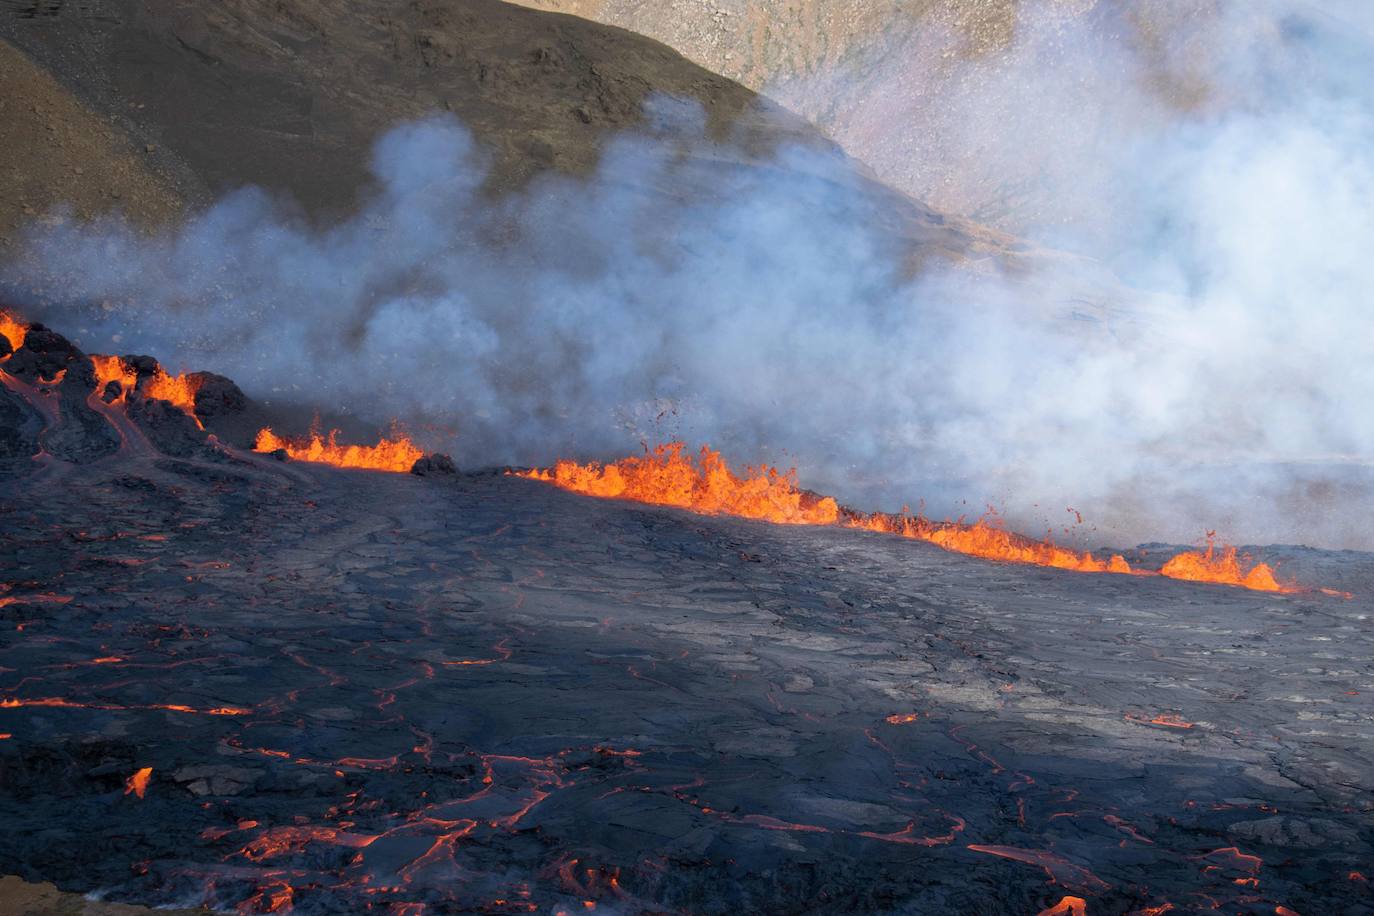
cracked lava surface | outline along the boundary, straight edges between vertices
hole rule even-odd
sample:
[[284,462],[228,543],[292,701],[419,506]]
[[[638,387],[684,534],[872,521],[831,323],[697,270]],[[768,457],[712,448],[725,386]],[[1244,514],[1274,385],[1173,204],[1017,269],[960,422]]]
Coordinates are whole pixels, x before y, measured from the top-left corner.
[[220,463],[131,454],[0,482],[0,815],[0,870],[121,901],[257,912],[562,912],[1247,913],[1370,913],[1374,834],[1374,642],[1369,623],[1374,557],[1290,550],[1283,567],[1354,591],[1352,601],[992,563],[865,531],[783,526],[580,497],[531,481],[489,473],[437,480],[252,458]]

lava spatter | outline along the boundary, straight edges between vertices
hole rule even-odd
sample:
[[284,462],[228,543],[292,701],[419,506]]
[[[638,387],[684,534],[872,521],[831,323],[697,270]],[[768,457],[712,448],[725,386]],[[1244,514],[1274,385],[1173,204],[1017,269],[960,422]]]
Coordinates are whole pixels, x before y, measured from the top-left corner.
[[[1267,563],[1244,566],[1234,547],[1213,551],[1210,534],[1206,552],[1186,551],[1169,560],[1157,573],[1132,567],[1122,555],[1098,556],[1005,530],[993,512],[975,521],[933,521],[921,515],[858,512],[838,505],[834,498],[814,494],[798,487],[795,469],[783,472],[766,465],[736,474],[717,452],[704,445],[694,461],[680,441],[647,448],[645,454],[605,464],[560,460],[553,468],[515,471],[514,476],[550,483],[562,489],[586,495],[675,507],[710,515],[727,515],[793,525],[839,525],[924,541],[954,552],[996,561],[1047,567],[1084,573],[1153,576],[1233,586],[1258,591],[1284,593],[1305,591],[1295,585],[1280,583]],[[1344,594],[1321,588],[1322,594]]]
[[125,783],[125,795],[133,795],[139,799],[144,799],[153,770],[153,767],[142,767],[133,773]]
[[326,435],[314,430],[307,438],[299,440],[284,438],[275,434],[269,427],[258,431],[254,446],[255,451],[265,453],[281,450],[294,460],[326,464],[338,467],[387,471],[402,473],[408,472],[425,453],[404,433],[396,432],[371,446],[341,444],[338,440],[339,431],[333,430]]
[[717,514],[764,520],[780,524],[830,525],[839,519],[838,504],[829,497],[817,498],[798,489],[794,471],[781,472],[766,465],[735,473],[717,452],[704,445],[695,457],[687,453],[683,442],[659,445],[644,454],[604,465],[559,461],[552,469],[518,472],[518,476],[554,483],[561,488],[588,495],[684,508],[704,514]]
[[[0,309],[0,337],[4,337],[9,345],[9,351],[17,350],[23,345],[28,326],[11,313]],[[7,353],[0,357],[0,361],[6,358],[9,354]]]

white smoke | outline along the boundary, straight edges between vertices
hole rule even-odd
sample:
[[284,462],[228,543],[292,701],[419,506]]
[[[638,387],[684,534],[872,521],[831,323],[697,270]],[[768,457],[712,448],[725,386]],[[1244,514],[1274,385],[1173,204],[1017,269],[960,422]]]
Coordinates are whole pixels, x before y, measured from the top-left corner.
[[[151,352],[176,368],[212,369],[235,378],[251,395],[455,430],[423,444],[451,450],[462,465],[544,464],[559,456],[614,457],[669,434],[712,443],[733,459],[797,464],[803,482],[870,509],[927,501],[932,514],[977,512],[992,502],[1032,533],[1075,507],[1098,525],[1094,541],[1193,540],[1210,526],[1235,539],[1374,548],[1367,524],[1374,443],[1374,315],[1366,302],[1374,284],[1374,109],[1359,80],[1314,78],[1271,104],[1259,90],[1279,73],[1268,60],[1222,55],[1210,79],[1239,101],[1095,143],[1090,184],[1112,188],[1110,214],[1088,228],[1116,241],[1111,262],[1137,291],[1104,284],[1074,259],[1045,257],[1006,275],[936,260],[914,279],[904,278],[894,240],[875,229],[880,202],[845,159],[810,149],[779,149],[771,167],[727,166],[729,150],[712,151],[693,107],[656,99],[646,131],[616,139],[590,179],[547,178],[498,201],[483,192],[483,154],[451,116],[398,127],[377,144],[375,195],[354,218],[322,231],[302,224],[260,191],[239,191],[176,231],[151,240],[123,226],[61,221],[34,235],[26,254],[0,270],[0,282],[61,330],[77,324],[88,349]],[[1032,53],[1030,72],[1009,64],[1004,78],[1033,84],[1053,112],[1081,94],[1083,57],[1061,72]],[[717,164],[708,174],[654,129],[665,122]],[[706,173],[717,185],[674,206],[645,189],[699,184]],[[1050,162],[1053,131],[1020,137]],[[108,303],[101,321],[69,306]],[[1081,46],[1095,56],[1109,53],[1096,37]]]

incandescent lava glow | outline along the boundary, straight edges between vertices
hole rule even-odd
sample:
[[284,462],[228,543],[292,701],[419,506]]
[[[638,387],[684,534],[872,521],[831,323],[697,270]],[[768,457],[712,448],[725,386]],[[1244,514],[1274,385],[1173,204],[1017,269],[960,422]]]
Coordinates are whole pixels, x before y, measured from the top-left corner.
[[0,310],[0,335],[8,340],[11,350],[17,350],[23,345],[27,332],[27,326],[21,322],[8,312]]
[[[168,401],[191,416],[195,417],[195,397],[200,385],[186,374],[171,376],[159,367],[153,375],[148,378],[140,392],[146,398]],[[138,380],[137,373],[120,356],[91,355],[97,381],[97,393],[101,393],[110,382],[118,382],[121,387],[120,399],[135,390]]]
[[[1157,573],[1133,568],[1121,554],[1104,558],[1007,531],[992,513],[972,523],[961,521],[934,522],[922,515],[856,512],[840,506],[834,498],[818,496],[797,486],[795,469],[784,473],[766,465],[735,474],[717,452],[704,445],[694,460],[680,441],[647,448],[645,454],[605,464],[561,460],[552,468],[510,472],[515,476],[546,482],[585,495],[670,506],[710,515],[727,515],[785,524],[838,525],[925,541],[950,551],[986,559],[1090,573],[1151,576],[1227,585],[1258,591],[1284,593],[1305,591],[1295,585],[1279,583],[1270,565],[1260,563],[1246,569],[1234,548],[1214,549],[1209,532],[1207,551],[1186,551],[1169,560]],[[1325,594],[1345,594],[1323,589]]]
[[126,780],[125,787],[125,795],[133,794],[140,799],[144,798],[151,775],[153,771],[151,767],[144,767],[139,769]]
[[250,710],[244,708],[228,706],[205,708],[200,708],[179,704],[146,704],[130,705],[77,701],[59,697],[47,697],[22,699],[11,697],[0,699],[0,709],[14,709],[28,707],[75,709],[86,709],[110,711],[164,711],[216,716],[240,716],[249,714]]
[[990,515],[971,524],[960,522],[933,522],[922,516],[875,513],[866,515],[853,514],[845,520],[848,526],[926,541],[954,552],[990,559],[1083,572],[1131,574],[1133,570],[1122,556],[1114,555],[1105,561],[1090,554],[1055,545],[1047,540],[1037,541],[999,527],[996,518]]
[[1169,560],[1160,570],[1162,575],[1177,579],[1237,585],[1251,590],[1273,592],[1293,591],[1280,584],[1267,564],[1259,563],[1247,571],[1243,570],[1234,547],[1224,547],[1219,553],[1215,550],[1212,541],[1214,533],[1209,531],[1206,552],[1193,551],[1182,553]]
[[423,456],[423,451],[406,435],[393,431],[392,437],[384,437],[374,446],[342,445],[337,442],[338,431],[334,430],[322,437],[318,431],[312,431],[308,439],[294,440],[278,436],[269,428],[264,428],[257,433],[254,451],[266,453],[283,450],[294,460],[327,464],[339,467],[408,473],[416,461]]
[[717,452],[703,446],[696,457],[686,454],[683,442],[672,442],[647,451],[643,456],[631,457],[606,465],[559,461],[553,469],[518,472],[518,476],[554,483],[558,487],[587,495],[677,507],[712,515],[728,515],[786,524],[828,525],[838,522],[839,506],[832,497],[817,498],[797,488],[794,471],[781,472],[771,467],[745,468],[742,475],[735,474]]
[[1066,895],[1055,905],[1040,911],[1036,916],[1087,916],[1087,904],[1084,898],[1070,895]]

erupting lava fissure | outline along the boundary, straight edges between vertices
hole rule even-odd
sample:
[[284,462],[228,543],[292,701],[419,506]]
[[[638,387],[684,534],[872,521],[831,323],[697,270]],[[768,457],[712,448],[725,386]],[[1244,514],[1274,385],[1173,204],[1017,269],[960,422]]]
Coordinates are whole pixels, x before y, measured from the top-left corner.
[[409,437],[395,430],[390,437],[384,437],[374,446],[342,445],[337,442],[338,430],[332,430],[326,437],[313,430],[307,440],[292,440],[277,436],[269,427],[258,431],[254,447],[255,451],[266,453],[282,450],[292,459],[327,464],[340,467],[398,472],[409,472],[424,453]]
[[[145,382],[141,391],[144,397],[168,401],[195,418],[195,398],[200,385],[188,374],[170,375],[159,367]],[[119,356],[91,355],[97,381],[97,393],[103,392],[112,381],[120,384],[120,391],[117,399],[126,397],[128,393],[135,390],[138,382],[138,372]]]
[[22,346],[27,329],[25,325],[19,321],[10,313],[0,310],[0,335],[8,341],[11,350],[17,350]]
[[992,513],[972,523],[957,521],[935,522],[919,514],[860,513],[840,506],[834,498],[818,496],[797,486],[795,469],[783,472],[766,465],[735,474],[719,453],[703,446],[695,460],[685,452],[684,444],[676,441],[609,464],[560,461],[552,468],[514,472],[516,476],[542,481],[581,494],[683,508],[705,514],[730,515],[782,524],[840,525],[926,541],[950,551],[988,559],[1089,573],[1154,576],[1234,586],[1257,591],[1287,593],[1305,591],[1293,583],[1280,583],[1269,564],[1258,563],[1246,568],[1234,547],[1213,548],[1210,532],[1206,551],[1185,551],[1168,560],[1157,573],[1134,568],[1121,554],[1102,559],[1090,553],[1059,546],[1047,539],[1037,540],[1003,529]]
[[[1205,550],[1185,551],[1170,558],[1157,572],[1133,567],[1123,555],[1098,556],[1006,530],[992,511],[975,521],[934,521],[920,514],[863,513],[842,506],[834,499],[798,487],[796,470],[781,471],[765,464],[736,473],[718,452],[704,446],[694,457],[680,441],[647,448],[644,454],[604,464],[560,460],[553,468],[513,472],[518,476],[543,481],[580,494],[682,508],[703,514],[726,515],[792,525],[839,525],[925,541],[950,551],[993,560],[1090,573],[1149,576],[1233,586],[1260,592],[1287,593],[1305,591],[1293,583],[1281,582],[1267,563],[1248,564],[1232,546],[1214,547],[1210,532]],[[317,427],[302,439],[281,437],[265,426],[257,434],[253,450],[262,453],[280,452],[292,459],[341,467],[407,473],[425,454],[406,434],[395,429],[372,446],[339,444],[337,429],[323,435]],[[99,395],[108,402],[125,401],[130,392],[172,403],[200,423],[194,408],[202,374],[170,375],[156,365],[142,370],[124,357],[92,355]],[[24,344],[29,328],[11,314],[0,312],[0,332],[14,349]],[[1321,588],[1322,593],[1346,597],[1346,593]]]
[[772,467],[746,468],[743,477],[732,472],[719,453],[703,447],[696,462],[684,452],[684,444],[679,442],[658,446],[641,457],[630,457],[609,465],[583,464],[562,460],[551,470],[533,470],[519,475],[545,481],[583,494],[685,508],[704,514],[724,514],[785,524],[827,525],[837,523],[841,513],[833,498],[818,498],[797,488],[794,470],[783,474]]

